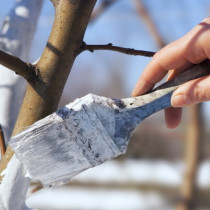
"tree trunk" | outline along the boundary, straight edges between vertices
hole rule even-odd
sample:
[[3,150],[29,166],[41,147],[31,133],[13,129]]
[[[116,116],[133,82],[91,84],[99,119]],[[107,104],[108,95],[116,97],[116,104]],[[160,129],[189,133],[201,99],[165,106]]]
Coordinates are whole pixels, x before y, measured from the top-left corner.
[[[52,30],[50,36],[43,53],[39,61],[35,67],[37,72],[39,72],[42,83],[34,87],[28,85],[27,89],[21,109],[12,135],[14,135],[20,132],[28,126],[56,110],[68,75],[75,59],[83,42],[83,37],[92,11],[95,4],[96,0],[89,0],[84,3],[83,1],[75,0],[55,0],[53,1],[55,8],[55,18]],[[12,181],[9,185],[13,185],[13,191],[22,196],[22,203],[25,196],[27,187],[30,182],[29,178],[24,177],[25,173],[21,163],[19,163],[10,147],[7,150],[0,167],[1,172],[7,167],[7,171],[4,171],[4,176],[1,185],[1,187],[5,185],[13,174],[18,174],[18,178]],[[11,165],[18,165],[16,171],[9,171]],[[14,204],[13,198],[7,199]],[[1,201],[7,207],[7,205],[2,198]],[[24,186],[22,190],[20,182]],[[9,209],[11,208],[4,208]]]
[[181,201],[178,205],[177,209],[180,210],[190,210],[194,209],[194,205],[193,202],[195,197],[196,189],[196,178],[199,161],[200,155],[200,149],[201,147],[200,142],[202,141],[203,135],[204,130],[203,132],[202,104],[197,104],[199,105],[193,105],[189,107],[189,116],[190,114],[189,124],[187,132],[186,142],[185,149],[185,163],[186,167],[183,182],[181,189]]

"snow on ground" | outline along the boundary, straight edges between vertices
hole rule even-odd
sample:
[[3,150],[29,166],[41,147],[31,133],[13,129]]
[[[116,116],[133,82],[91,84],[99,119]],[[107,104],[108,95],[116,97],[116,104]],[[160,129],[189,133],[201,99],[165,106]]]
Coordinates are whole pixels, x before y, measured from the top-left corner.
[[181,180],[180,174],[182,167],[180,163],[176,163],[170,164],[166,161],[154,161],[140,160],[142,161],[136,160],[128,160],[123,162],[113,161],[107,162],[99,166],[86,171],[78,175],[72,179],[72,181],[87,182],[87,181],[92,182],[92,181],[97,182],[112,182],[119,183],[119,182],[123,183],[127,182],[131,183],[140,183],[151,182],[155,183],[156,182],[162,184],[176,185],[180,184]]
[[60,187],[52,189],[45,189],[41,190],[33,195],[26,203],[31,207],[35,207],[39,209],[62,210],[78,209],[91,210],[97,209],[104,210],[118,209],[121,210],[136,210],[152,208],[154,209],[165,205],[163,198],[156,193],[141,193],[137,191],[127,190],[128,191],[115,190],[99,189],[101,190],[96,189],[74,188],[73,189],[65,187]]
[[[107,162],[101,165],[86,171],[72,178],[72,181],[87,182],[87,181],[92,182],[99,182],[97,183],[105,182],[126,183],[124,182],[135,183],[158,183],[162,185],[176,186],[181,185],[184,173],[184,166],[182,162],[155,161],[143,160],[128,160],[123,162],[113,161]],[[197,182],[200,187],[210,187],[210,162],[206,161],[200,164],[198,172],[198,178]]]
[[[169,210],[172,209],[162,195],[151,191],[141,191],[136,188],[121,189],[107,188],[98,188],[82,186],[82,184],[88,183],[101,184],[112,183],[133,185],[133,186],[146,183],[150,183],[174,187],[182,185],[181,184],[184,171],[184,165],[180,162],[154,161],[140,160],[128,160],[123,162],[115,161],[111,161],[86,171],[72,178],[72,182],[81,183],[80,186],[61,186],[42,189],[37,192],[30,195],[27,201],[27,205],[32,208],[51,210],[78,210],[76,209],[85,210],[93,209],[108,210],[130,210],[165,209]],[[204,162],[199,166],[198,177],[198,183],[200,187],[210,188],[210,162]]]

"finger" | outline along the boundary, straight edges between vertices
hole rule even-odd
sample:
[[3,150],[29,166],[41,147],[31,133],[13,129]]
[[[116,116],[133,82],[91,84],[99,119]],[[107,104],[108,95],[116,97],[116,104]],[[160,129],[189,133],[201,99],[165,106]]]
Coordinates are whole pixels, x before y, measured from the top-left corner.
[[187,34],[178,40],[166,46],[156,53],[151,61],[147,66],[142,74],[135,87],[132,93],[132,96],[140,95],[152,89],[154,85],[162,79],[167,73],[169,69],[179,69],[179,72],[187,68],[192,64],[199,63],[205,59],[210,57],[210,45],[208,41],[210,34],[210,18],[202,20],[204,21],[198,25],[194,28]]
[[188,105],[195,104],[206,101],[209,101],[210,99],[210,76],[206,76],[208,77],[204,77],[187,82],[180,86],[173,94],[171,99],[171,103],[173,107],[183,107]]
[[[168,128],[172,129],[177,127],[180,124],[182,116],[182,108],[178,108],[170,107],[164,110],[165,114],[165,120],[167,128]],[[178,74],[182,71],[181,67],[180,69],[173,70],[169,70],[168,75],[167,81],[171,80],[172,79]]]
[[180,123],[182,115],[182,109],[180,108],[175,108],[172,107],[165,109],[165,119],[167,128],[176,128]]
[[[152,89],[156,83],[160,81],[167,73],[169,69],[173,69],[182,66],[186,63],[186,60],[182,58],[183,59],[176,59],[174,58],[181,54],[180,49],[176,49],[178,44],[176,44],[178,41],[175,42],[170,44],[163,48],[155,54],[153,58],[149,64],[147,66],[143,72],[136,85],[132,93],[133,97],[134,96],[140,95]],[[189,66],[189,61],[188,64]]]

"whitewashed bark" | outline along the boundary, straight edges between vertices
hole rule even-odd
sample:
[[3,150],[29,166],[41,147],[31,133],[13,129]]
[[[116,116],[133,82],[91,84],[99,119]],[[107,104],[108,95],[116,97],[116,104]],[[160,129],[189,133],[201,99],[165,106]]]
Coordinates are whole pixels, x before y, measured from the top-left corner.
[[[27,62],[31,46],[37,23],[43,0],[17,0],[13,8],[10,12],[5,18],[0,35],[0,49],[18,57]],[[6,68],[0,65],[0,94],[1,98],[0,103],[0,124],[2,125],[7,143],[10,137],[21,105],[25,90],[26,86],[25,80]]]
[[[37,23],[43,1],[44,0],[17,0],[11,11],[5,19],[0,36],[0,48],[5,51],[22,59],[28,62],[28,57]],[[1,66],[0,67],[0,94],[1,98],[0,103],[0,122],[4,130],[7,143],[11,135],[19,110],[25,90],[26,84],[24,80],[13,72]],[[25,178],[25,174],[23,168],[22,163],[14,156],[11,160],[4,174],[3,180],[0,186],[0,209],[5,210],[16,210],[28,209],[25,204],[25,197],[29,183],[29,178]]]
[[9,163],[7,167],[2,173],[4,177],[0,187],[1,198],[0,201],[0,209],[3,210],[25,210],[29,209],[25,204],[25,198],[28,187],[30,183],[30,179],[29,177],[25,177],[26,174],[22,163],[18,160],[14,154],[13,156]]
[[74,101],[45,118],[35,123],[24,131],[12,138],[10,144],[14,151],[17,157],[24,165],[32,178],[40,180],[45,185],[49,185],[68,182],[70,178],[87,169],[93,167],[122,154],[126,152],[128,143],[134,129],[139,123],[152,114],[156,112],[171,106],[171,96],[174,90],[181,84],[189,80],[210,74],[210,62],[206,61],[199,65],[195,65],[185,72],[146,95],[133,98],[121,99],[112,99],[90,94]]

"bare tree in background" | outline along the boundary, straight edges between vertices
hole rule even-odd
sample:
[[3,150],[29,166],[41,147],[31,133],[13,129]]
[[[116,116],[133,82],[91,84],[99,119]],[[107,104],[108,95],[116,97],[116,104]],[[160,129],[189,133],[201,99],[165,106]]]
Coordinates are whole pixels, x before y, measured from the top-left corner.
[[159,49],[165,46],[165,43],[154,23],[149,13],[144,5],[142,0],[133,0],[134,6],[135,6],[138,13],[145,23],[149,31],[156,43]]
[[204,125],[202,113],[202,104],[198,104],[200,105],[193,105],[188,108],[189,122],[188,126],[187,131],[185,146],[185,161],[186,165],[185,168],[185,172],[183,182],[181,189],[181,198],[180,203],[178,203],[177,209],[180,210],[188,210],[195,209],[195,207],[196,185],[197,172],[199,164],[200,159],[201,147],[204,131]]

